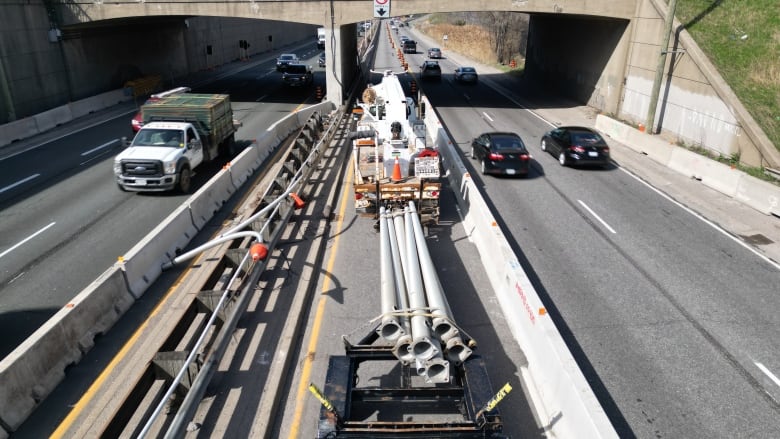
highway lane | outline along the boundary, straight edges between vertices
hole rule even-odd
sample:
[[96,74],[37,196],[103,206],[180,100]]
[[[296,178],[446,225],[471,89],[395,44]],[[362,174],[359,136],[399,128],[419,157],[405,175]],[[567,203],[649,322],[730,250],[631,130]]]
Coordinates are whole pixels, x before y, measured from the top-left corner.
[[[112,171],[112,157],[121,150],[117,138],[131,135],[130,120],[133,114],[129,113],[0,160],[0,291],[0,329],[5,335],[0,346],[0,357],[6,355],[54,313],[113,263],[187,198],[183,194],[124,193],[117,190]],[[244,124],[236,134],[238,147],[248,145],[269,126],[305,102],[312,103],[314,88],[290,89],[282,84],[280,74],[275,71],[275,57],[269,54],[264,59],[193,89],[194,92],[231,94],[237,118]],[[222,166],[222,159],[201,169],[195,177],[196,189]],[[301,46],[299,53],[316,66],[316,52],[313,43]],[[315,82],[325,83],[321,72],[315,75]]]
[[[450,82],[448,61],[442,61],[445,78],[441,84],[427,83],[422,86],[467,158],[472,138],[485,130],[512,130],[523,136],[535,158],[534,171],[527,179],[513,179],[478,175],[476,163],[468,159],[509,235],[568,342],[623,437],[721,437],[725,436],[776,437],[780,434],[779,410],[780,388],[763,369],[780,371],[777,335],[779,298],[776,293],[780,278],[777,269],[732,239],[660,195],[615,165],[605,170],[561,168],[555,159],[538,148],[540,136],[552,126],[481,83],[473,88]],[[410,64],[419,64],[423,56],[417,55]]]

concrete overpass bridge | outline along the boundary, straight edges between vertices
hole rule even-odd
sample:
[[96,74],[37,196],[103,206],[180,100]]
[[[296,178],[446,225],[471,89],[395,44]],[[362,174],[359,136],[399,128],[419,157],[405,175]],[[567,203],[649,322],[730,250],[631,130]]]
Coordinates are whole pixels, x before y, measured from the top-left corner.
[[[666,4],[663,0],[458,0],[391,0],[388,16],[465,11],[494,11],[530,14],[530,21],[525,72],[529,80],[538,82],[553,93],[572,99],[620,119],[643,124],[649,111],[651,90],[660,54]],[[101,22],[158,16],[191,17],[195,16],[234,17],[309,24],[326,27],[333,36],[327,71],[327,99],[339,103],[343,100],[342,84],[348,84],[354,79],[356,52],[354,45],[340,42],[356,40],[356,23],[374,18],[374,2],[370,0],[297,1],[229,0],[194,1],[184,0],[43,0],[51,10],[55,10],[63,28],[85,26]],[[726,156],[740,154],[742,162],[752,165],[780,166],[780,155],[678,22],[679,31],[670,44],[665,78],[656,112],[656,126],[684,143],[700,145]]]

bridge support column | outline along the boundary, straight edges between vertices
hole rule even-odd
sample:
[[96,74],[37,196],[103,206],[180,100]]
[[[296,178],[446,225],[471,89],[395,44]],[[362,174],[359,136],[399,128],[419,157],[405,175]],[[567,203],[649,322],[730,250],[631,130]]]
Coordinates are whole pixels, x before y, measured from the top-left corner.
[[326,29],[326,97],[328,101],[334,102],[337,106],[342,104],[348,92],[346,88],[360,75],[357,64],[358,44],[362,44],[362,40],[358,41],[355,24],[350,23],[334,29]]

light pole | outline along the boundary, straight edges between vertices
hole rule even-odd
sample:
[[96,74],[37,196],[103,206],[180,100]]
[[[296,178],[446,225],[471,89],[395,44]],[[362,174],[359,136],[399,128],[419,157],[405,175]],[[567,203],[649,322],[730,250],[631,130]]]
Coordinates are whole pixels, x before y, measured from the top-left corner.
[[667,12],[665,25],[660,48],[660,52],[658,64],[654,81],[650,97],[650,102],[646,122],[647,132],[650,134],[655,134],[655,119],[656,109],[660,92],[660,88],[664,73],[671,31],[673,26],[677,0],[669,0],[668,8]]

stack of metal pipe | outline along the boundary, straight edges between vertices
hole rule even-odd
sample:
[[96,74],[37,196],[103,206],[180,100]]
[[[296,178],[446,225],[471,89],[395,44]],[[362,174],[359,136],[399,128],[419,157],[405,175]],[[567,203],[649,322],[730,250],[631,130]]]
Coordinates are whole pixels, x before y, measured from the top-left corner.
[[456,325],[428,250],[423,229],[414,202],[402,210],[389,211],[383,207],[380,208],[380,243],[381,305],[382,319],[377,331],[382,338],[393,343],[395,356],[405,364],[413,364],[418,374],[431,383],[442,383],[450,381],[449,362],[459,365],[471,355],[472,351],[464,342]]

